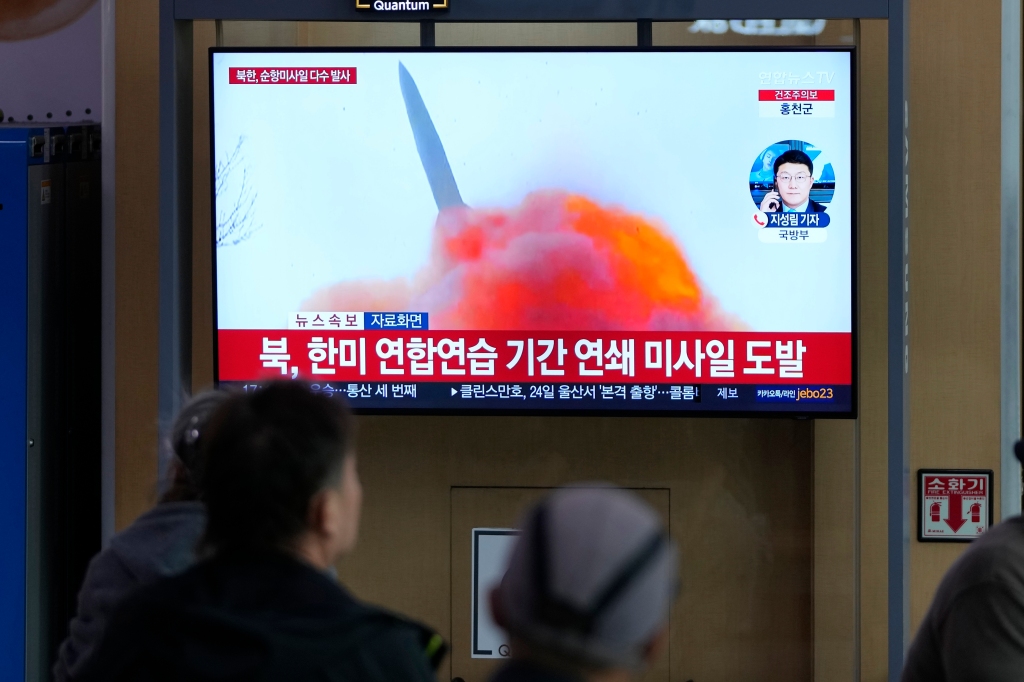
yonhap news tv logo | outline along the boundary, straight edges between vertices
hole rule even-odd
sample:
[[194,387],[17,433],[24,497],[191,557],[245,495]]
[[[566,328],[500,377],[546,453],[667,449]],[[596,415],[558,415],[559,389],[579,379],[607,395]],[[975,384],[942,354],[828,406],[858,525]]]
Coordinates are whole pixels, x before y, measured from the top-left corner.
[[449,0],[443,0],[439,2],[435,0],[355,0],[355,6],[357,10],[382,12],[386,13],[421,12],[438,12],[447,10]]

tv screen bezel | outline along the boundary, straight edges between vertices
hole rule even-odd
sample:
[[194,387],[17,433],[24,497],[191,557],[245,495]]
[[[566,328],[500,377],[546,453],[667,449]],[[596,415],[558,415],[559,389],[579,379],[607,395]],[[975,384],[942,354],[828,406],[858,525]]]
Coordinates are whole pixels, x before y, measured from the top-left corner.
[[425,47],[420,46],[362,47],[345,46],[339,47],[310,46],[303,47],[209,47],[208,70],[209,89],[210,233],[212,280],[212,329],[214,386],[220,386],[219,367],[217,250],[216,241],[216,153],[214,59],[217,54],[234,53],[266,54],[321,53],[343,54],[474,53],[775,53],[827,52],[848,54],[850,79],[850,173],[851,217],[850,236],[851,288],[850,314],[851,356],[850,409],[841,411],[803,411],[774,409],[725,411],[721,410],[607,409],[575,409],[411,408],[363,408],[349,400],[349,404],[355,414],[379,415],[468,416],[575,416],[711,418],[854,419],[858,416],[859,383],[858,256],[859,232],[858,209],[859,195],[858,180],[858,88],[856,46],[568,46],[459,46]]

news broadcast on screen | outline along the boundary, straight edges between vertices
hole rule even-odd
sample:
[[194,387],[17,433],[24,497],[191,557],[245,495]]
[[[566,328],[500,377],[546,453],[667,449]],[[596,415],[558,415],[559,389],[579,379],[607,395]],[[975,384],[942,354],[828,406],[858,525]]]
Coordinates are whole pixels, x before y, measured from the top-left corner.
[[851,416],[854,403],[854,170],[852,160],[852,53],[848,50],[507,50],[211,51],[216,367],[219,385],[252,389],[276,378],[299,379],[364,411],[521,412]]

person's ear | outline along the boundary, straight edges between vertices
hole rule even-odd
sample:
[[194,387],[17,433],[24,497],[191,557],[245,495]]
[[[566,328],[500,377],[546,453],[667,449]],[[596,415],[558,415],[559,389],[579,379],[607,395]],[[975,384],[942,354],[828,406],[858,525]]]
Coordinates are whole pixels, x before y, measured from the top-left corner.
[[329,509],[331,502],[327,490],[321,490],[310,500],[307,518],[307,522],[308,530],[316,535],[321,536],[329,533],[333,520]]
[[645,646],[643,652],[645,665],[649,667],[658,659],[668,646],[669,632],[669,624],[665,623]]
[[507,629],[507,618],[502,601],[500,597],[500,587],[494,587],[489,594],[489,603],[493,621],[503,629]]

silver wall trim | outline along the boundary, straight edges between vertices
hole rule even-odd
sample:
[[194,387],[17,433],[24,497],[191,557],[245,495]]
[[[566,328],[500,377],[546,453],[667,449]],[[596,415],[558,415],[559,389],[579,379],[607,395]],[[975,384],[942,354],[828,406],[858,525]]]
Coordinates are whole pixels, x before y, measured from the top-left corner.
[[1021,513],[1021,466],[1014,456],[1013,445],[1021,436],[1021,245],[1020,236],[1021,214],[1021,0],[1002,0],[1001,69],[1001,257],[1000,366],[1001,372],[1000,393],[1001,469],[1000,501],[1001,519]]
[[909,573],[910,538],[909,387],[909,317],[909,84],[909,0],[890,0],[888,27],[889,62],[888,67],[888,338],[888,597],[888,680],[899,682],[910,635]]
[[[192,194],[192,22],[174,20],[174,0],[160,0],[159,18],[160,55],[159,152],[160,156],[159,255],[158,412],[159,435],[155,452],[160,452],[162,438],[191,388]],[[158,456],[154,462],[158,482],[165,480],[167,460]]]
[[116,235],[115,231],[116,127],[116,99],[115,94],[116,72],[115,36],[116,6],[115,0],[101,0],[102,98],[101,203],[102,209],[101,244],[101,503],[101,529],[102,547],[106,547],[115,531],[115,486],[116,324]]

